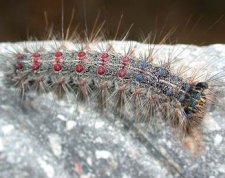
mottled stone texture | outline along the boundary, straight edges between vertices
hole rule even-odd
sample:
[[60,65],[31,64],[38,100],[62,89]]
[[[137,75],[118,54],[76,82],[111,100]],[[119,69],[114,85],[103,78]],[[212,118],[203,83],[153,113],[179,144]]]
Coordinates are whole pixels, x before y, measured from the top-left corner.
[[[170,131],[166,126],[158,124],[143,135],[140,131],[141,126],[130,124],[111,114],[104,116],[97,112],[95,112],[91,106],[85,107],[71,101],[58,101],[50,94],[42,96],[37,96],[34,94],[30,94],[26,102],[21,104],[19,99],[16,95],[16,89],[8,88],[3,84],[3,73],[5,61],[0,58],[1,69],[0,74],[1,78],[0,87],[0,178],[70,178],[75,177],[90,178],[95,177],[102,178],[111,177],[120,178],[139,177],[143,178],[154,177],[211,177],[225,177],[225,138],[224,98],[222,88],[218,85],[219,106],[209,108],[210,110],[206,117],[204,124],[204,135],[205,149],[199,156],[194,156],[183,149],[181,144]],[[214,45],[202,47],[181,45],[171,46],[156,46],[166,53],[170,49],[186,49],[180,54],[179,58],[185,58],[184,62],[190,67],[198,66],[203,63],[210,64],[207,70],[211,73],[225,70],[225,45]],[[1,54],[5,54],[12,44],[1,44],[0,49]],[[140,49],[144,50],[146,46],[142,45]],[[120,47],[121,43],[118,42],[117,46]],[[164,56],[163,52],[158,55]]]

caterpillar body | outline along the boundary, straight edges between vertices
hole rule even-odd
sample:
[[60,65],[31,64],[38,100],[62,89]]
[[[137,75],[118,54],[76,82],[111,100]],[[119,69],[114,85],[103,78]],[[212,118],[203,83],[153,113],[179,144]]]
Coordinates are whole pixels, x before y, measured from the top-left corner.
[[[185,70],[188,71],[184,66],[178,67],[174,67],[175,62],[180,60],[179,58],[169,59],[157,60],[153,52],[153,47],[148,44],[145,53],[138,53],[138,45],[134,42],[126,42],[126,47],[119,49],[116,47],[119,42],[112,41],[104,42],[81,43],[61,41],[55,41],[50,48],[42,43],[27,46],[19,50],[15,49],[13,53],[11,53],[5,57],[9,65],[5,77],[5,81],[8,85],[18,88],[19,94],[22,99],[25,99],[26,93],[33,92],[41,94],[52,92],[61,100],[71,92],[77,101],[83,103],[89,103],[92,99],[92,103],[96,103],[95,107],[104,112],[109,110],[122,116],[127,115],[135,118],[135,122],[143,122],[147,125],[151,124],[152,117],[156,117],[170,124],[177,134],[182,140],[189,137],[197,139],[196,132],[201,135],[201,125],[210,103],[212,103],[214,95],[211,80],[205,81],[197,80],[197,75],[189,74],[190,77],[185,76]],[[197,142],[202,142],[198,139]]]

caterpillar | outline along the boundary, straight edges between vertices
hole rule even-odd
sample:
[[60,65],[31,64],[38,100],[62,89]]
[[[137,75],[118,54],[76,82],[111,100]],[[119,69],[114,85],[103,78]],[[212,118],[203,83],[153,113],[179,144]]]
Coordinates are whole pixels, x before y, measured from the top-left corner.
[[9,64],[9,68],[5,76],[5,80],[8,86],[13,86],[18,89],[21,100],[25,99],[26,93],[33,92],[41,94],[52,92],[56,95],[58,99],[62,99],[71,92],[74,95],[76,100],[81,103],[96,102],[96,108],[103,112],[112,109],[113,113],[117,113],[121,116],[127,113],[131,117],[135,117],[137,122],[144,122],[148,125],[152,117],[156,117],[160,118],[171,125],[174,130],[184,138],[191,136],[192,138],[197,130],[200,128],[208,107],[213,100],[214,94],[210,85],[210,80],[206,81],[196,80],[197,76],[183,77],[185,68],[183,66],[174,70],[172,65],[177,59],[154,62],[155,60],[149,45],[146,52],[138,56],[133,52],[137,49],[137,44],[130,42],[124,52],[119,52],[114,48],[116,42],[75,43],[63,41],[64,42],[55,41],[49,50],[41,43],[32,45],[29,44],[30,48],[24,46],[23,50],[17,50],[6,57]]

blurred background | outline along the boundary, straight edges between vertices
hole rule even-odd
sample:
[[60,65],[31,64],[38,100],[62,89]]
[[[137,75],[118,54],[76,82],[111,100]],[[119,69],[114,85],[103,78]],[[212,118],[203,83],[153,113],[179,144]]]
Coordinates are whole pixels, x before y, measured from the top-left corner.
[[[156,35],[155,43],[158,43],[166,34],[170,33],[170,42],[196,44],[201,45],[205,45],[213,43],[225,43],[225,0],[64,0],[64,11],[65,27],[68,25],[70,20],[73,9],[76,11],[71,29],[75,28],[79,23],[79,31],[85,30],[85,21],[89,30],[92,27],[98,13],[100,13],[99,23],[106,21],[104,28],[105,33],[107,34],[108,38],[112,38],[115,34],[121,16],[123,13],[123,18],[119,32],[121,34],[127,31],[132,24],[134,24],[130,32],[128,39],[131,40],[141,40],[141,37],[151,32]],[[44,12],[47,12],[48,22],[54,25],[54,32],[60,32],[61,28],[61,20],[62,4],[61,0],[0,0],[0,41],[21,41],[25,40],[30,36],[35,36],[39,38],[43,37],[46,26]]]

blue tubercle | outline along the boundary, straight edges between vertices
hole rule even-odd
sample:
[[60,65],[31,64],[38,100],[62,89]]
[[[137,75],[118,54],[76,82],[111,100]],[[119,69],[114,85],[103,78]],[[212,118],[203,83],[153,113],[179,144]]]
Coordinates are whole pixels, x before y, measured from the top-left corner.
[[173,89],[171,89],[169,88],[166,92],[167,97],[168,96],[172,96],[174,93]]
[[189,91],[191,88],[191,84],[187,83],[183,83],[182,88],[181,89],[185,91]]
[[144,60],[140,62],[140,67],[144,69],[145,69],[149,66],[148,65],[147,61]]
[[177,83],[181,80],[180,79],[178,76],[174,75],[172,75],[171,78],[171,82],[176,83]]
[[158,71],[159,78],[160,77],[166,77],[168,74],[168,70],[164,68],[160,68]]
[[139,73],[135,75],[135,77],[136,81],[141,82],[145,79],[144,78],[142,74]]
[[183,102],[185,99],[185,95],[180,95],[178,99],[180,101],[178,102]]

